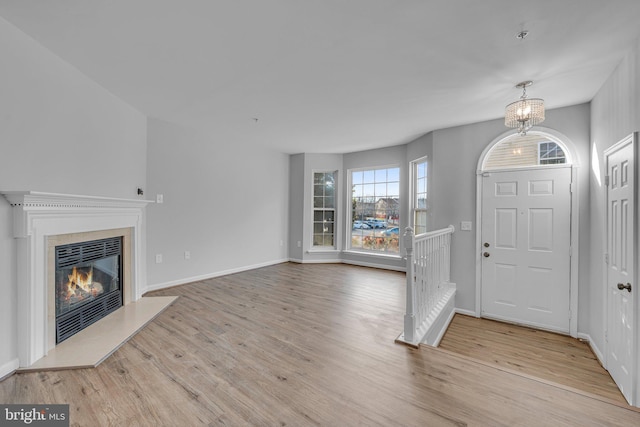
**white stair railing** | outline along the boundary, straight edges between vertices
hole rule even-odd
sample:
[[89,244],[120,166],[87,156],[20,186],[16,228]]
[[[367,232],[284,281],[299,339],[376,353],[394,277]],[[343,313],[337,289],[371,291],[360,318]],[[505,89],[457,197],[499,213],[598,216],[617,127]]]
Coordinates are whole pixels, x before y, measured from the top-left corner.
[[423,342],[436,347],[454,314],[455,284],[450,281],[451,260],[450,255],[451,237],[456,229],[451,225],[443,229],[415,236],[411,227],[407,227],[403,237],[406,250],[406,313],[404,319],[404,330],[397,341],[416,346]]

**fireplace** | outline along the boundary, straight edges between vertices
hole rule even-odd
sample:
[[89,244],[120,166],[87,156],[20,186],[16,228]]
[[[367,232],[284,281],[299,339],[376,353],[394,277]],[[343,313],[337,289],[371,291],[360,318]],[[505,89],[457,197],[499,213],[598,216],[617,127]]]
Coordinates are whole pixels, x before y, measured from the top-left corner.
[[[124,309],[140,299],[146,288],[146,269],[143,227],[144,211],[149,201],[28,191],[1,191],[2,195],[7,199],[13,208],[13,233],[16,240],[17,274],[17,336],[18,358],[15,362],[16,367],[29,368],[57,347],[56,328],[56,278],[55,247],[83,242],[114,238],[120,238],[122,252],[119,263],[118,284]],[[99,282],[104,288],[112,289],[113,275],[112,261],[95,261],[93,267],[92,280]],[[86,274],[85,268],[95,260],[82,260],[75,274]],[[102,299],[97,293],[88,300],[109,300],[103,291]],[[97,277],[106,271],[111,278]],[[65,276],[74,275],[72,266]],[[85,308],[87,303],[79,303],[76,307]],[[74,340],[69,339],[59,345],[63,346]],[[61,317],[70,313],[64,308]],[[74,339],[83,334],[75,334]]]
[[123,297],[122,236],[105,239],[80,242],[55,247],[55,288],[56,344],[60,343],[119,308],[123,305]]

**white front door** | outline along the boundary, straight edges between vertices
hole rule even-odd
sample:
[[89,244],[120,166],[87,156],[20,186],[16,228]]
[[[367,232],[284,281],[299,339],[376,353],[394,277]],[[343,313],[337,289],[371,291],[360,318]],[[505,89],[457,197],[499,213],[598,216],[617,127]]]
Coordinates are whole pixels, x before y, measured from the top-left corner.
[[634,351],[634,302],[632,297],[636,291],[634,280],[634,214],[634,146],[630,138],[626,144],[618,144],[606,152],[606,160],[608,181],[607,190],[607,248],[608,258],[606,288],[607,292],[607,368],[626,399],[632,404],[632,394]]
[[570,329],[570,279],[571,167],[547,167],[547,168],[500,172],[483,173],[482,206],[482,255],[481,316],[567,333]]

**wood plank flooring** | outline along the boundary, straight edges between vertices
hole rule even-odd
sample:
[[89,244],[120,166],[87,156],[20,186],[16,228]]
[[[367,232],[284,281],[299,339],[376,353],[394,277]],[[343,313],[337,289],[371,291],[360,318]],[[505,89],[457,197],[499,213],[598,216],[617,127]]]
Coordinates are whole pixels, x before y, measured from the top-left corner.
[[579,390],[586,393],[591,393],[621,404],[627,403],[608,373],[600,364],[587,343],[567,336],[486,319],[482,319],[456,314],[440,344],[439,348],[499,367],[508,369]]
[[579,426],[640,426],[640,413],[475,362],[438,349],[415,349],[393,343],[403,324],[405,274],[354,266],[286,263],[159,291],[152,295],[177,295],[181,298],[97,368],[89,369],[16,374],[0,383],[0,403],[70,403],[71,425],[86,426],[195,426],[199,425],[260,426]]

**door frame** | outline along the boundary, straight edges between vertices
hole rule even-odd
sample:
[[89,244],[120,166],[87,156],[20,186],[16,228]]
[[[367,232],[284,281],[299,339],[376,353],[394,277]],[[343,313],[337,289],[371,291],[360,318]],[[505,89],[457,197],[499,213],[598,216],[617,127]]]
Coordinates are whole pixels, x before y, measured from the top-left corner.
[[[640,180],[639,174],[640,168],[638,161],[640,157],[639,136],[639,132],[634,132],[624,138],[605,150],[603,154],[603,164],[605,168],[605,179],[608,179],[608,159],[610,155],[629,144],[633,145],[634,149],[634,206],[635,210],[634,227],[634,274],[632,278],[632,283],[635,289],[632,296],[634,309],[632,356],[634,361],[631,374],[631,405],[640,407],[640,361],[638,360],[640,340],[640,303],[638,281],[640,274],[638,270],[640,263],[639,259],[640,229],[639,213],[638,209],[640,202],[638,195]],[[607,288],[609,275],[607,258],[609,249],[608,210],[608,194],[609,184],[602,185],[604,193],[604,221],[603,234],[604,254],[602,258],[603,272],[603,285],[602,290],[604,294],[603,302],[604,306],[604,329],[605,333],[603,366],[608,370],[609,362],[609,344],[608,337],[609,315],[609,295]]]
[[[579,218],[578,189],[578,178],[579,160],[577,150],[571,140],[564,135],[552,129],[538,127],[528,133],[544,136],[559,144],[565,151],[567,162],[571,168],[571,207],[570,226],[571,230],[570,239],[570,317],[569,328],[570,336],[577,338],[578,334],[578,282],[579,260]],[[517,134],[517,131],[511,130],[500,135],[487,145],[480,155],[476,171],[476,242],[475,246],[476,258],[476,293],[475,316],[481,318],[482,286],[482,212],[483,190],[483,173],[488,172],[483,170],[484,163],[491,149],[505,140]],[[510,170],[540,169],[536,167],[526,167],[524,168],[517,168],[494,170],[494,172]]]

